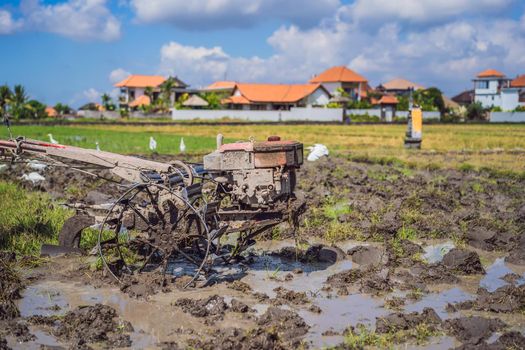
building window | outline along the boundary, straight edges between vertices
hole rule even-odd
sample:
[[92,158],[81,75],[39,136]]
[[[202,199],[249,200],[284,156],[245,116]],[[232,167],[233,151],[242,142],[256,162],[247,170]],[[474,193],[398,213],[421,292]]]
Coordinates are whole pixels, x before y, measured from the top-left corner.
[[488,89],[489,85],[489,81],[477,81],[476,84],[476,88],[479,89]]

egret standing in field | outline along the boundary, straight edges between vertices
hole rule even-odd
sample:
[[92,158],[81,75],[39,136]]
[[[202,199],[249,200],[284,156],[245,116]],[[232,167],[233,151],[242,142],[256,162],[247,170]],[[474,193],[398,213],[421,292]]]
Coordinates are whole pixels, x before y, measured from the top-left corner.
[[49,138],[51,143],[54,144],[59,144],[59,142],[58,141],[54,139],[52,134],[47,134],[47,135]]
[[180,153],[185,153],[186,149],[186,146],[184,142],[183,138],[181,138],[180,147],[179,146],[180,150]]
[[29,181],[34,185],[45,180],[45,179],[43,176],[36,172],[32,172],[28,174],[24,174],[20,177],[22,180]]
[[155,152],[156,152],[157,147],[157,143],[155,139],[152,137],[150,137],[149,142],[149,147],[150,151]]
[[96,144],[96,149],[97,151],[101,151],[99,144],[99,143],[97,140],[95,144]]

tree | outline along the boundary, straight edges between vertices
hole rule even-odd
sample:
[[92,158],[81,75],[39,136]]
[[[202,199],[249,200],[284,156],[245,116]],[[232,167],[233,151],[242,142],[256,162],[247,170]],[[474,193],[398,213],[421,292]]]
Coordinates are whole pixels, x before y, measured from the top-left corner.
[[18,84],[14,86],[10,101],[9,100],[10,111],[12,115],[15,119],[20,119],[26,109],[32,109],[27,103],[28,101],[28,97],[25,90],[23,86]]
[[144,91],[144,94],[149,97],[151,102],[153,103],[153,87],[149,86],[147,86]]
[[102,104],[107,111],[113,111],[116,109],[116,105],[114,104],[110,95],[106,93],[104,93],[101,97]]
[[57,112],[59,116],[63,116],[65,114],[71,113],[71,109],[72,110],[67,104],[57,103],[54,107]]
[[487,110],[482,106],[481,102],[473,102],[475,103],[470,104],[467,109],[467,119],[472,121],[475,120],[486,120]]
[[214,92],[207,92],[203,94],[202,93],[201,97],[208,102],[208,109],[220,109],[221,105],[221,99],[219,95]]
[[162,106],[164,111],[169,111],[169,108],[173,106],[173,104],[172,93],[174,88],[178,87],[178,83],[177,82],[174,78],[170,76],[161,84],[160,89],[162,100]]
[[6,85],[0,86],[0,113],[2,117],[6,115],[7,111],[7,108],[10,103],[12,96],[12,92],[9,87],[9,86],[5,84]]
[[23,110],[21,116],[20,114],[20,119],[43,119],[48,117],[47,113],[46,112],[46,105],[36,100],[31,100],[27,102],[27,108]]

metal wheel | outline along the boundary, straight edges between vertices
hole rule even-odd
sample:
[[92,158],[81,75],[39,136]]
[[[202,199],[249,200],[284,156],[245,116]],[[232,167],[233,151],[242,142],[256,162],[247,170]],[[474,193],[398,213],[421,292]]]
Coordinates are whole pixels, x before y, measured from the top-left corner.
[[[161,267],[164,274],[171,257],[181,257],[196,265],[197,269],[189,285],[196,279],[201,272],[206,270],[211,244],[209,228],[204,217],[205,209],[198,206],[196,198],[186,198],[183,191],[178,191],[160,184],[143,183],[132,186],[115,202],[108,212],[99,232],[98,241],[99,254],[105,269],[118,281],[121,273],[131,273],[136,270],[141,271],[148,267]],[[142,262],[140,268],[137,264],[129,265],[126,261],[131,253],[138,255]]]

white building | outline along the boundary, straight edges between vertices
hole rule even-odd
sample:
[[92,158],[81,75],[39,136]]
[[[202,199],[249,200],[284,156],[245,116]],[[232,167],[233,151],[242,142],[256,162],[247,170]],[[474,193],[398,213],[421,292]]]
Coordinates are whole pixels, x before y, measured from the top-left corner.
[[[146,96],[146,88],[152,88],[152,98],[154,102],[158,98],[161,89],[161,85],[165,83],[167,79],[162,76],[136,75],[131,75],[113,86],[120,88],[120,98],[119,100],[121,108],[129,106],[132,107],[136,107],[145,104],[149,105],[152,101],[150,101],[150,97]],[[171,96],[172,102],[176,101],[180,95],[188,91],[188,85],[186,84],[176,77],[170,77],[173,83],[172,94]]]
[[488,69],[478,74],[475,80],[473,78],[474,86],[475,102],[480,102],[485,108],[498,107],[505,111],[511,111],[520,106],[525,106],[525,77],[523,76],[519,77],[514,80],[509,79],[502,73],[493,69]]

